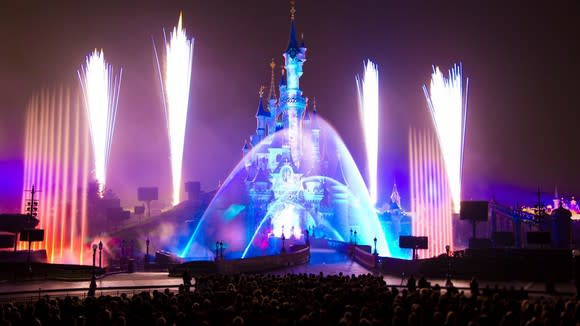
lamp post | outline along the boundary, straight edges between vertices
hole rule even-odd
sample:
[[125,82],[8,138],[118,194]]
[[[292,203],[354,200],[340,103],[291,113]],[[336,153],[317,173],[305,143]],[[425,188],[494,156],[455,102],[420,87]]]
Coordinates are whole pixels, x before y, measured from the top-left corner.
[[357,243],[357,232],[355,229],[354,234],[354,244],[356,247]]
[[373,240],[374,242],[374,253],[372,254],[377,255],[378,255],[377,248],[377,240],[376,235]]
[[353,230],[351,227],[350,232],[350,236],[349,241],[351,245],[353,242]]
[[215,260],[217,261],[219,258],[219,241],[216,241],[215,248]]
[[132,240],[134,239],[130,240],[130,254],[129,258],[133,258],[134,254],[134,240]]
[[148,263],[149,261],[149,250],[150,240],[147,236],[146,243],[146,258],[145,262]]
[[286,252],[285,245],[285,236],[283,232],[282,234],[282,248],[281,252],[284,253]]
[[99,268],[102,268],[102,256],[103,244],[101,240],[100,240],[98,245],[99,253]]
[[98,247],[96,243],[95,242],[92,246],[93,252],[93,276],[95,273],[96,257],[96,251]]
[[224,242],[220,241],[220,257],[223,261],[223,243]]
[[449,277],[451,270],[450,247],[450,245],[446,245],[445,247],[446,251],[447,265],[447,274]]

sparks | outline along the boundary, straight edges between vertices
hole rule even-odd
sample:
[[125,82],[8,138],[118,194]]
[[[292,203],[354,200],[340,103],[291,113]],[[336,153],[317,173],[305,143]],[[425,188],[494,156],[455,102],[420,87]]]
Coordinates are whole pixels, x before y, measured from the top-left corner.
[[111,66],[105,61],[103,51],[99,51],[95,49],[86,59],[86,64],[78,72],[80,83],[83,91],[86,111],[89,122],[93,153],[95,173],[95,177],[99,185],[99,191],[102,195],[106,181],[106,175],[114,129],[122,75],[122,68],[117,76],[115,75]]
[[441,151],[443,155],[446,173],[450,187],[454,213],[459,213],[461,196],[461,185],[464,139],[467,108],[468,78],[464,89],[463,84],[462,65],[454,65],[449,71],[449,77],[445,78],[438,67],[434,67],[431,81],[429,89],[424,84],[423,89],[437,134]]
[[368,177],[368,188],[369,194],[372,204],[376,204],[377,200],[377,177],[378,155],[379,108],[378,70],[376,65],[369,60],[364,65],[364,75],[362,79],[357,76],[356,81],[358,93],[359,105],[359,114],[364,136],[367,161]]
[[188,39],[185,29],[182,28],[182,15],[180,14],[178,25],[171,31],[169,42],[165,36],[165,59],[162,71],[155,46],[154,47],[158,68],[160,82],[163,95],[165,99],[164,103],[167,127],[170,145],[170,154],[172,174],[172,187],[173,191],[172,200],[173,205],[179,204],[181,192],[182,160],[183,162],[184,141],[188,108],[192,62],[194,39]]

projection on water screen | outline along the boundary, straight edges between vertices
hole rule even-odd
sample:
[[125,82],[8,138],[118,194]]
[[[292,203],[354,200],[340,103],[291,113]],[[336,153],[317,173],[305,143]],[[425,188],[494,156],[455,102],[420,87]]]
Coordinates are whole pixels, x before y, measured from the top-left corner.
[[261,255],[280,253],[279,238],[283,235],[288,240],[304,238],[307,229],[311,237],[324,238],[349,242],[352,230],[357,231],[357,244],[371,244],[376,236],[378,253],[383,256],[406,257],[408,253],[398,250],[398,235],[387,228],[382,227],[361,175],[344,143],[335,130],[314,113],[311,118],[304,119],[301,132],[302,146],[295,165],[291,148],[288,144],[289,130],[281,130],[267,137],[251,150],[246,143],[247,152],[222,185],[186,244],[180,251],[182,257],[189,259],[214,259],[216,241],[224,241],[226,248],[225,254],[227,258],[242,258]]

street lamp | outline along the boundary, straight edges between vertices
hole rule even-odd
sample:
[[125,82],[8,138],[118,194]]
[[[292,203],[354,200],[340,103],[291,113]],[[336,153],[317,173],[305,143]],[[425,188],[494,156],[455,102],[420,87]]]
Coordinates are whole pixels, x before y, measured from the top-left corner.
[[223,242],[221,241],[219,242],[220,246],[220,258],[223,259]]
[[96,256],[96,251],[98,247],[96,243],[95,242],[92,246],[93,252],[93,275],[95,272],[95,268],[96,260],[95,262]]
[[102,241],[99,241],[98,247],[99,251],[99,268],[102,268],[102,253],[103,245]]
[[350,239],[349,241],[351,245],[353,242],[353,230],[351,227],[350,232],[350,236],[349,240]]
[[377,248],[377,240],[376,235],[373,240],[374,242],[374,255],[378,255]]
[[216,241],[215,248],[215,260],[218,260],[219,258],[219,241]]
[[148,263],[149,261],[149,250],[150,240],[147,236],[146,243],[146,261],[144,262]]
[[281,237],[282,241],[282,253],[285,253],[286,252],[285,245],[285,238],[286,240],[284,233],[282,233],[282,239]]
[[357,232],[355,229],[354,234],[354,244],[356,247],[357,243]]

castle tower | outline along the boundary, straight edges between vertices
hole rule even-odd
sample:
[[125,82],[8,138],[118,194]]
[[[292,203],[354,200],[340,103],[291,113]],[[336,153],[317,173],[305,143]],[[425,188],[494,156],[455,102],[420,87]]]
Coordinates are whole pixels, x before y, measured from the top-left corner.
[[277,105],[277,101],[275,87],[275,81],[274,74],[276,65],[273,57],[270,64],[271,72],[271,76],[269,92],[268,97],[268,109],[270,116],[267,122],[267,135],[273,134],[276,130]]
[[256,136],[253,140],[253,144],[254,146],[264,139],[266,134],[267,121],[271,118],[270,112],[265,110],[263,105],[263,101],[262,99],[264,91],[264,87],[262,85],[259,92],[259,101],[256,116],[257,123]]
[[[289,43],[287,48],[283,55],[285,61],[286,81],[281,81],[280,93],[279,110],[285,114],[285,124],[288,128],[288,141],[290,146],[293,163],[298,167],[302,153],[302,147],[300,142],[302,131],[302,126],[301,119],[306,106],[306,102],[299,87],[299,80],[303,73],[302,68],[303,64],[306,60],[306,49],[304,44],[298,46],[294,18],[295,13],[294,2],[292,0],[291,15],[291,27]],[[284,82],[284,87],[281,83]]]

